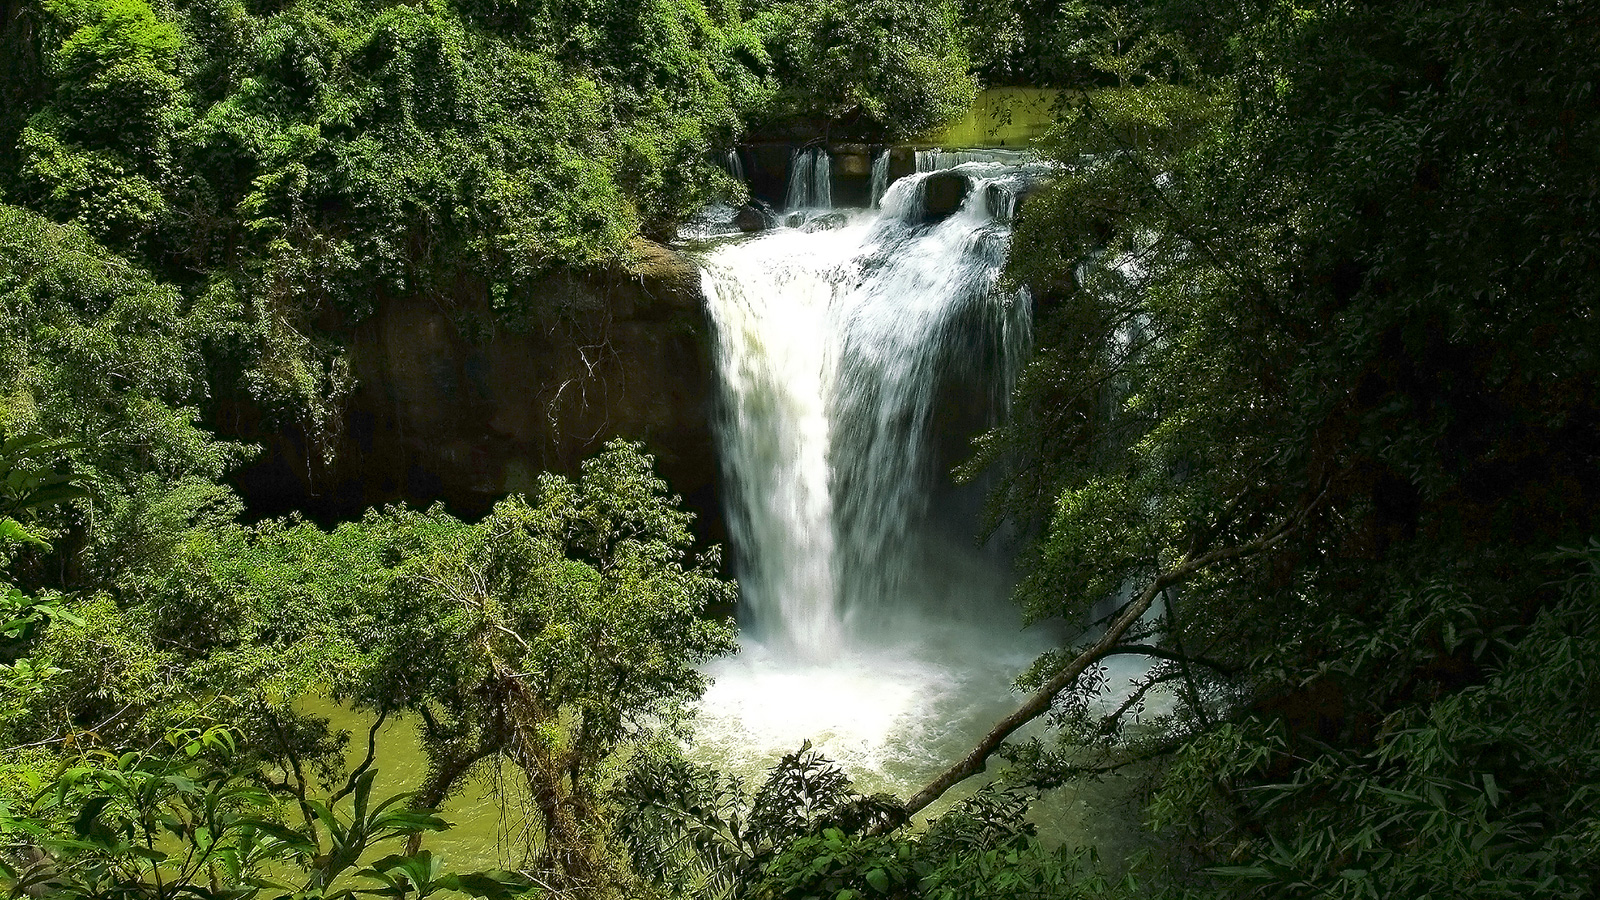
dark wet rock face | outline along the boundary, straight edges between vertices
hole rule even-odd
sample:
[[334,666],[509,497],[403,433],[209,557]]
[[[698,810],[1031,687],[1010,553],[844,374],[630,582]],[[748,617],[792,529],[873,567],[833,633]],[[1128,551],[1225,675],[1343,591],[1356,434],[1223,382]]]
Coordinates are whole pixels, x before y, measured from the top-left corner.
[[441,480],[453,492],[493,497],[531,489],[538,471],[572,472],[612,436],[644,441],[675,490],[688,495],[708,486],[715,472],[709,418],[711,376],[704,350],[704,315],[698,273],[685,259],[657,245],[643,245],[633,270],[608,278],[575,279],[563,287],[577,296],[559,298],[563,313],[520,334],[497,332],[485,340],[466,341],[450,315],[424,299],[390,305],[355,345],[357,371],[366,386],[362,400],[379,413],[369,445],[361,449],[369,474],[400,480],[419,467]]
[[479,515],[508,493],[533,493],[544,470],[576,475],[582,462],[615,436],[642,442],[657,459],[657,470],[702,518],[701,534],[720,540],[720,510],[715,498],[716,466],[710,420],[712,377],[699,271],[681,255],[641,240],[630,268],[602,276],[553,278],[544,312],[519,333],[496,323],[485,296],[415,297],[388,300],[349,337],[356,388],[346,408],[346,428],[330,465],[314,459],[292,432],[269,436],[265,457],[240,476],[242,492],[265,514],[287,501],[324,519],[351,516],[370,505],[401,500],[420,506],[440,501],[462,515]]
[[949,217],[960,209],[970,191],[970,184],[966,177],[954,172],[943,171],[930,174],[923,183],[924,194],[923,217],[925,222],[937,222]]
[[742,232],[749,233],[765,230],[769,225],[768,217],[762,210],[753,205],[746,205],[738,210],[733,220],[733,224]]

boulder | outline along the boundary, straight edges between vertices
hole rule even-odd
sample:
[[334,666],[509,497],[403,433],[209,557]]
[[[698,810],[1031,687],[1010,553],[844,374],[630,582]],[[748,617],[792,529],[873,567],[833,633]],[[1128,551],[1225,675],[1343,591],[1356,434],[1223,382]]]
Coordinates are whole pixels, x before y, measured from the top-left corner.
[[754,205],[745,205],[738,210],[733,219],[734,226],[744,233],[758,232],[767,229],[769,225],[768,217],[761,209]]
[[942,171],[929,174],[922,184],[924,198],[922,216],[923,222],[930,223],[941,221],[958,211],[966,199],[971,189],[971,185],[966,177],[958,173],[950,171]]
[[849,220],[843,212],[832,212],[813,218],[805,223],[802,230],[807,233],[812,233],[820,231],[831,230],[844,226]]

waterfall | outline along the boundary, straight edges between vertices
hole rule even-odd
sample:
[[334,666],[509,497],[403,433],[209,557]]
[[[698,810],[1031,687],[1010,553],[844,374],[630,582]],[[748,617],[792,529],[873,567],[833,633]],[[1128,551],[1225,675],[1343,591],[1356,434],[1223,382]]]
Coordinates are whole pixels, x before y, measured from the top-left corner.
[[[713,682],[700,703],[693,747],[696,757],[749,778],[808,739],[847,768],[863,790],[905,791],[956,759],[1017,703],[1010,682],[1040,654],[1074,633],[1025,631],[1009,601],[1010,575],[1005,555],[975,543],[981,486],[956,486],[943,474],[970,453],[969,436],[1001,419],[1030,342],[1030,298],[1000,285],[1017,199],[1051,167],[1018,154],[919,153],[918,172],[887,185],[877,209],[835,212],[831,227],[812,228],[801,215],[756,237],[721,244],[702,258],[702,282],[715,335],[720,404],[716,427],[735,570],[740,584],[741,652],[707,667]],[[1149,663],[1132,657],[1105,664],[1095,707],[1116,708]]]
[[812,167],[812,189],[811,193],[812,205],[819,209],[827,210],[832,208],[832,162],[830,154],[824,149],[813,150],[814,156]]
[[873,162],[871,171],[870,192],[870,206],[877,209],[880,205],[882,198],[887,191],[889,179],[890,153],[887,149],[878,153]]
[[[1007,201],[1047,170],[1039,162],[987,159],[954,165],[966,190],[960,207],[931,224],[923,209],[925,173],[886,184],[877,210],[836,211],[832,228],[777,227],[758,236],[719,245],[702,258],[702,281],[715,334],[720,401],[716,427],[735,570],[740,584],[741,653],[714,665],[696,729],[696,752],[749,773],[810,738],[870,783],[897,789],[945,764],[1014,704],[1009,684],[1052,637],[1024,635],[1009,599],[1010,573],[1004,554],[976,543],[982,486],[955,486],[946,473],[970,453],[969,437],[1000,419],[1030,341],[1030,303],[1024,293],[1000,288],[1010,235]],[[790,206],[815,202],[816,167],[827,155],[805,150],[791,165]]]
[[976,164],[984,164],[1011,167],[1027,167],[1033,158],[1027,151],[988,148],[960,150],[928,149],[915,151],[916,172],[923,173],[949,169]]
[[[1026,171],[970,169],[971,189],[960,211],[932,228],[915,225],[919,175],[899,180],[886,192],[880,213],[855,212],[844,227],[813,233],[781,228],[759,239],[723,246],[705,262],[704,285],[716,331],[722,399],[718,441],[731,498],[728,509],[749,636],[807,660],[827,659],[931,612],[961,614],[961,603],[935,582],[947,535],[930,519],[929,498],[940,471],[960,459],[937,459],[940,403],[956,398],[975,428],[994,423],[1003,408],[1029,338],[1029,305],[1019,293],[997,290],[1010,230],[991,214],[990,194],[1009,195]],[[812,163],[797,156],[797,170]]]
[[827,151],[821,148],[797,149],[792,153],[786,194],[785,211],[790,212],[812,209],[826,210],[832,208],[832,170],[831,158]]
[[809,205],[809,187],[811,179],[810,174],[812,159],[805,150],[797,149],[791,153],[784,211],[803,209]]
[[742,184],[747,181],[739,151],[736,148],[728,150],[726,158],[726,168],[731,177],[736,181]]

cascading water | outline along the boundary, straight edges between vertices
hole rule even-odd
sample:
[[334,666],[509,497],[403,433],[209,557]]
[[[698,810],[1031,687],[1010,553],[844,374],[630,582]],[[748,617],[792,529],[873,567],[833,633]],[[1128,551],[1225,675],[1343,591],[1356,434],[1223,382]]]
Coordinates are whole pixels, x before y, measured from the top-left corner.
[[870,178],[870,204],[873,209],[880,208],[882,199],[888,189],[891,158],[889,150],[883,150],[873,160]]
[[932,149],[919,150],[915,152],[916,170],[919,174],[977,164],[1008,166],[1027,166],[1032,157],[1026,151],[991,148],[958,150]]
[[[1038,164],[976,161],[956,167],[970,187],[959,211],[927,224],[919,174],[890,186],[878,211],[853,211],[838,227],[818,230],[781,229],[715,249],[704,261],[703,282],[716,332],[722,397],[719,446],[729,491],[728,514],[742,596],[743,652],[712,670],[715,681],[702,704],[697,745],[725,758],[763,763],[810,738],[854,770],[902,787],[947,761],[1013,702],[1008,683],[1039,649],[1038,639],[1023,640],[1006,597],[1009,581],[1004,559],[975,546],[974,487],[956,488],[941,474],[966,454],[965,438],[1001,415],[1027,344],[1031,317],[1026,296],[997,289],[1010,237],[1008,219],[993,216],[994,197],[1009,197],[1043,170]],[[795,172],[817,163],[796,157]]]
[[796,149],[792,155],[786,194],[785,211],[792,212],[807,210],[826,210],[832,208],[832,168],[831,157],[824,148]]
[[819,209],[829,209],[833,208],[832,191],[832,161],[828,152],[822,149],[814,150],[812,166],[812,188],[811,195],[812,205]]

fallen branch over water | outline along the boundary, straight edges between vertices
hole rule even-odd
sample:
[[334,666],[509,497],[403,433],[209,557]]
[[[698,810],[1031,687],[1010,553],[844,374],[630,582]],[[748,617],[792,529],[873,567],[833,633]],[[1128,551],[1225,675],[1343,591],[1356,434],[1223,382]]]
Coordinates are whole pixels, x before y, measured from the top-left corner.
[[1047,711],[1056,696],[1073,683],[1090,667],[1106,657],[1129,649],[1119,643],[1127,630],[1144,615],[1162,592],[1191,578],[1206,568],[1222,562],[1244,558],[1270,549],[1293,531],[1320,500],[1320,496],[1256,541],[1196,555],[1198,550],[1191,551],[1180,563],[1157,576],[1111,623],[1099,639],[1076,657],[1030,696],[1018,709],[999,721],[967,755],[931,781],[904,804],[907,819],[928,807],[954,786],[984,770],[990,756],[1015,732]]

